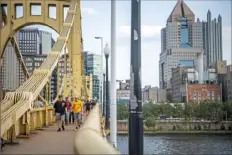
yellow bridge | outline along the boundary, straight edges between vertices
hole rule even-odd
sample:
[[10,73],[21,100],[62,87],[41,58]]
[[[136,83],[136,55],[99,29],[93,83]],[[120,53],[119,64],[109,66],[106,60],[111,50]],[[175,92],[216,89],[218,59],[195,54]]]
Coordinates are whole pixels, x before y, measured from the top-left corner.
[[[18,154],[51,154],[55,153],[64,154],[120,154],[103,138],[104,128],[101,117],[99,105],[95,107],[82,126],[76,133],[73,126],[68,126],[67,130],[62,133],[57,133],[52,124],[56,121],[53,115],[53,109],[50,102],[51,87],[51,76],[54,69],[59,67],[59,61],[65,48],[68,49],[72,71],[70,75],[62,78],[62,83],[57,86],[59,94],[88,97],[89,92],[86,86],[86,79],[84,72],[82,53],[83,47],[81,25],[81,21],[80,0],[0,0],[0,23],[0,66],[1,68],[4,53],[6,46],[9,40],[14,45],[14,49],[18,59],[22,66],[25,75],[27,79],[16,91],[6,93],[5,98],[0,102],[1,110],[1,137],[6,140],[14,141],[20,138],[28,136],[32,137],[17,148],[8,149],[3,153]],[[33,25],[34,24],[40,24],[45,25],[55,30],[59,35],[55,44],[45,60],[39,68],[35,70],[31,76],[30,76],[24,63],[17,44],[14,35],[18,30],[25,26]],[[32,106],[34,102],[40,98],[45,104],[43,108],[36,108]],[[32,5],[40,6],[41,15],[32,15]],[[53,19],[49,17],[50,7],[56,8],[56,15]],[[18,7],[22,7],[22,16],[17,16]],[[66,18],[64,16],[64,6],[69,8]],[[45,97],[40,95],[43,89],[46,89]],[[38,133],[33,137],[34,133]],[[49,126],[49,128],[44,128]]]

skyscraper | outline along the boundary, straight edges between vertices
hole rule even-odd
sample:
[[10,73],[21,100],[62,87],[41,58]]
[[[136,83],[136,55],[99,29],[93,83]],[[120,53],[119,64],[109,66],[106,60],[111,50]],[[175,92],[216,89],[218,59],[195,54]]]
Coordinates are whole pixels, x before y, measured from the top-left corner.
[[28,55],[32,55],[39,54],[40,48],[40,40],[39,31],[38,29],[34,29],[30,28],[30,29],[27,28],[19,30],[15,35],[16,39],[16,40],[19,46],[20,51],[23,56]]
[[165,88],[170,88],[171,86],[170,80],[172,75],[172,68],[179,66],[194,66],[194,61],[197,60],[197,53],[203,53],[202,34],[202,24],[198,18],[195,23],[195,16],[191,9],[187,6],[183,0],[179,0],[175,6],[173,10],[167,20],[166,27],[161,30],[161,49],[159,65],[159,74],[160,88],[164,89]]
[[12,46],[10,42],[9,41],[6,47],[6,51],[3,56],[3,65],[1,69],[0,68],[1,72],[0,76],[2,84],[2,90],[8,91],[12,91],[16,89],[19,85],[21,81],[22,80],[20,75],[23,73],[19,71],[23,70],[22,69],[20,64],[18,60],[17,59],[16,55]]
[[207,21],[202,21],[203,25],[203,47],[205,52],[207,68],[213,67],[214,68],[217,60],[222,60],[222,19],[220,15],[218,15],[217,21],[215,17],[212,21],[211,13],[210,10],[208,10],[207,15]]
[[49,32],[43,31],[39,31],[40,45],[40,49],[39,54],[47,54],[50,52],[52,45],[53,47],[52,41],[53,43],[52,38],[52,34]]
[[94,54],[89,52],[85,52],[83,53],[84,57],[85,73],[86,76],[88,76],[92,74],[93,84],[93,88],[92,86],[93,92],[92,91],[93,99],[97,99],[99,102],[100,96],[100,86],[101,88],[100,84],[101,68],[100,69],[101,63],[101,55]]
[[[18,31],[15,35],[17,43],[19,47],[19,49],[22,55],[29,74],[32,74],[33,70],[41,65],[45,59],[46,59],[47,55],[40,52],[45,52],[49,51],[52,47],[53,46],[52,41],[52,37],[51,33],[39,30],[36,28],[26,28]],[[4,54],[3,60],[3,64],[1,69],[1,74],[0,76],[3,89],[4,90],[10,90],[12,91],[16,89],[26,80],[23,72],[22,67],[18,60],[14,51],[14,46],[16,45],[13,45],[9,42],[8,42],[6,50]]]

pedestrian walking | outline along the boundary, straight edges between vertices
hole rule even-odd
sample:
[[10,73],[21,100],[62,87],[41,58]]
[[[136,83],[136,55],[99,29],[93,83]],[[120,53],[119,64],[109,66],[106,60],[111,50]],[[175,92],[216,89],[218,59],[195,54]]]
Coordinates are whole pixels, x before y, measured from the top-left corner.
[[[71,111],[69,117],[69,122],[74,124],[74,117],[72,109],[72,107],[71,107]],[[74,100],[73,96],[71,99],[71,104],[72,106],[72,103]]]
[[89,113],[91,108],[91,103],[88,99],[85,104],[85,109],[86,115],[87,117]]
[[66,100],[67,112],[65,116],[66,125],[70,124],[71,120],[70,122],[70,117],[72,110],[71,102],[68,100],[68,97],[66,97]]
[[60,132],[62,127],[62,130],[65,130],[64,126],[65,122],[65,113],[67,113],[67,107],[62,95],[60,95],[58,100],[55,102],[54,107],[54,114],[56,117],[58,128],[58,130],[56,131]]
[[76,96],[74,100],[72,103],[72,108],[74,117],[74,121],[76,126],[76,130],[80,127],[81,121],[81,114],[83,111],[83,104],[81,99],[79,97],[79,100]]

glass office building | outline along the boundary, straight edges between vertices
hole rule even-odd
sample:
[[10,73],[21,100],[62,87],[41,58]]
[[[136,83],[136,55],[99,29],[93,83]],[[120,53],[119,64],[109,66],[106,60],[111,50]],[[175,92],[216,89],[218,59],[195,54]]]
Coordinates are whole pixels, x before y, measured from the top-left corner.
[[89,52],[84,52],[84,57],[85,71],[85,75],[88,76],[91,74],[92,74],[93,80],[93,90],[92,95],[93,93],[93,99],[96,99],[98,102],[100,98],[100,92],[101,88],[100,84],[101,68],[101,55],[96,54]]

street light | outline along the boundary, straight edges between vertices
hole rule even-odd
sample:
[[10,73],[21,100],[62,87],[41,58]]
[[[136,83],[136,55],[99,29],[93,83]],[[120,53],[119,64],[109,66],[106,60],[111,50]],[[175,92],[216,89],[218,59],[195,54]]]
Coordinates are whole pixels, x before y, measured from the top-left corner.
[[110,139],[113,146],[117,148],[117,111],[116,92],[116,54],[116,0],[111,0],[111,38],[111,75],[110,94],[111,99],[110,110],[110,116],[111,120],[110,127]]
[[103,111],[103,117],[107,116],[106,115],[106,97],[105,92],[106,94],[105,82],[106,84],[105,79],[105,75],[106,75],[104,70],[103,75],[103,92],[102,90],[103,94],[103,109],[102,107]]
[[103,52],[104,54],[103,49],[103,37],[95,37],[95,39],[100,39],[101,41],[101,74],[100,78],[101,80],[100,85],[100,89],[99,96],[100,102],[102,105],[103,97],[103,61],[104,57],[103,54],[104,56]]
[[141,81],[141,30],[141,1],[139,0],[132,0],[131,3],[131,71],[130,78],[131,82],[130,89],[131,93],[130,94],[130,103],[129,108],[130,112],[129,117],[129,155],[143,155],[143,128],[142,107],[142,102]]
[[108,45],[107,43],[104,49],[105,56],[106,60],[106,87],[105,92],[106,90],[105,94],[106,92],[106,125],[105,123],[106,129],[109,129],[109,114],[110,110],[109,101],[109,82],[108,77],[109,79],[108,68],[108,60],[110,52],[110,47],[109,49]]

